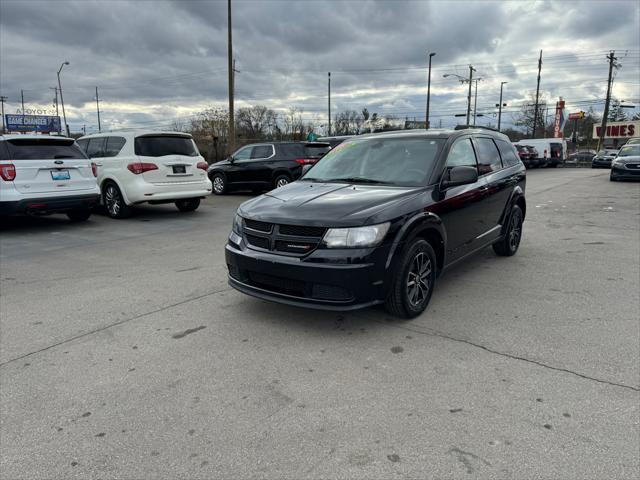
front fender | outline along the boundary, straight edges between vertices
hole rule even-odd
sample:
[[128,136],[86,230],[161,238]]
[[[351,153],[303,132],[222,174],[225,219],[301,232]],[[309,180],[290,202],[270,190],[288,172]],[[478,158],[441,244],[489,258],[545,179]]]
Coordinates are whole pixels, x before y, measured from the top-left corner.
[[[404,244],[414,238],[420,232],[431,229],[437,232],[442,239],[444,246],[447,242],[446,231],[442,221],[439,216],[431,212],[421,212],[408,218],[404,223],[397,233],[395,238],[391,246],[385,266],[386,269],[389,269],[393,258],[396,253],[400,253]],[[444,257],[443,262],[444,265]]]

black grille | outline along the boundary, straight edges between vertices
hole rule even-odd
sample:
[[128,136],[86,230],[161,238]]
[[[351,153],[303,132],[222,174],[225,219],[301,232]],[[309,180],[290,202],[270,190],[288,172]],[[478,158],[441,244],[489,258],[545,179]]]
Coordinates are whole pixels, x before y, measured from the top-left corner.
[[300,254],[304,254],[310,252],[317,246],[317,242],[297,242],[281,240],[277,240],[275,244],[275,250],[284,252]]
[[283,235],[297,236],[314,237],[321,237],[326,233],[326,228],[322,227],[305,226],[285,225],[279,225],[279,233]]
[[264,288],[271,291],[298,296],[304,296],[306,286],[305,282],[303,282],[256,272],[248,272],[250,282],[255,286]]
[[272,231],[273,224],[270,223],[253,220],[248,219],[244,219],[244,223],[246,227],[256,231],[267,232],[267,233]]
[[626,167],[630,169],[640,169],[640,164],[627,164]]
[[328,285],[318,284],[314,284],[312,288],[312,297],[317,299],[324,300],[344,301],[352,299],[352,294],[347,290],[341,287]]
[[248,243],[253,246],[269,250],[270,244],[269,239],[264,237],[255,236],[247,234],[246,237]]

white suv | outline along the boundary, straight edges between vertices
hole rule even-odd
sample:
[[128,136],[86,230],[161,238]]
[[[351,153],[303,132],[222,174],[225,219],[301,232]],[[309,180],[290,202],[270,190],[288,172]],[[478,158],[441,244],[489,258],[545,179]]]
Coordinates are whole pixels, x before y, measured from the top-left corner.
[[86,156],[72,138],[30,134],[32,135],[0,135],[0,215],[8,215],[24,213],[38,215],[54,213],[65,213],[73,221],[84,221],[90,217],[92,208],[99,200],[100,192],[96,179],[96,166]]
[[200,199],[212,193],[212,185],[207,175],[207,164],[199,153],[194,141],[189,134],[174,132],[110,132],[84,136],[78,140],[78,144],[97,165],[98,173],[98,181],[102,194],[102,201],[109,216],[113,218],[124,218],[130,213],[130,206],[146,202],[151,204],[174,203],[181,212],[195,211],[200,203]]

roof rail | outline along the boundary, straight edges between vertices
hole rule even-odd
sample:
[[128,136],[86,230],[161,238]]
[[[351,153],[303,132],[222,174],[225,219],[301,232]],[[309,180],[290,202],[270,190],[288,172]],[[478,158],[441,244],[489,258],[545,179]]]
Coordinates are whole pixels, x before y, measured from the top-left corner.
[[488,126],[470,125],[466,125],[460,124],[462,125],[455,125],[457,126],[453,129],[455,130],[472,129],[484,129],[492,131],[499,132],[500,131],[495,128],[489,127]]

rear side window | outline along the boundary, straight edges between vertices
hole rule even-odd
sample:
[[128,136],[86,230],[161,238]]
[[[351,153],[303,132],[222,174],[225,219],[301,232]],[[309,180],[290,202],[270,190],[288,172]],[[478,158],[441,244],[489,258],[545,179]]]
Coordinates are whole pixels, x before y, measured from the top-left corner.
[[112,157],[117,156],[120,151],[123,147],[126,141],[124,137],[119,137],[113,136],[115,137],[108,137],[107,140],[104,155],[106,157]]
[[496,142],[500,152],[504,166],[507,167],[517,165],[520,161],[515,152],[512,145],[502,140],[497,139]]
[[282,159],[298,159],[304,157],[304,144],[283,144],[277,146],[279,155]]
[[251,154],[251,159],[262,159],[267,158],[272,156],[273,152],[273,147],[270,145],[261,145],[253,147]]
[[87,157],[73,140],[56,140],[48,139],[44,140],[30,139],[15,139],[4,142],[8,148],[9,159],[14,160],[62,159],[83,159]]
[[78,139],[77,142],[80,148],[86,153],[89,141],[89,139]]
[[502,165],[498,149],[491,138],[479,137],[476,140],[478,148],[478,165],[479,175],[487,174],[501,169]]
[[171,155],[198,156],[198,151],[192,139],[188,137],[164,135],[158,135],[156,136],[145,136],[136,138],[134,144],[135,154],[140,156],[159,157]]
[[106,137],[99,137],[90,139],[87,147],[87,154],[89,158],[102,157],[104,156],[104,148],[106,140]]

